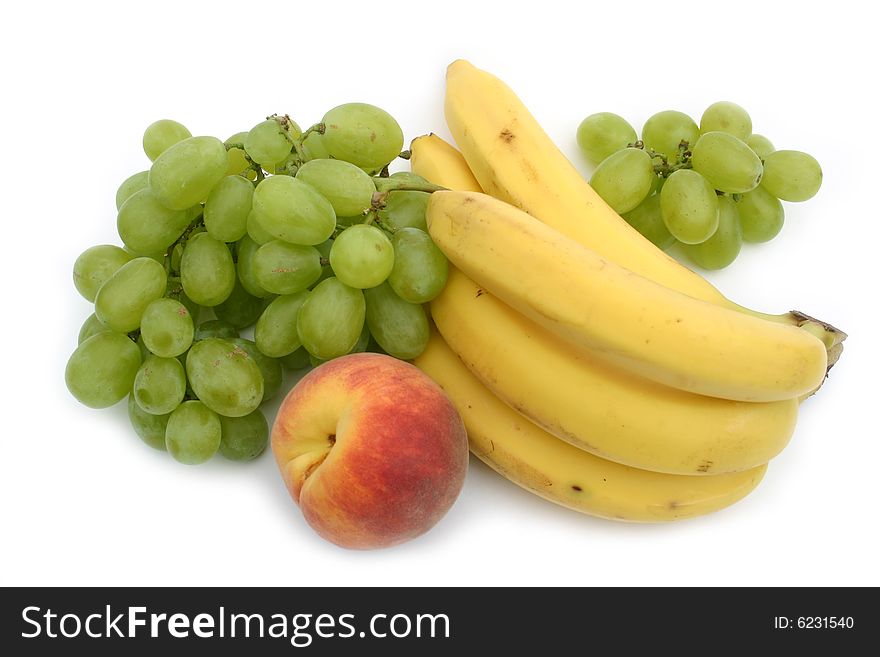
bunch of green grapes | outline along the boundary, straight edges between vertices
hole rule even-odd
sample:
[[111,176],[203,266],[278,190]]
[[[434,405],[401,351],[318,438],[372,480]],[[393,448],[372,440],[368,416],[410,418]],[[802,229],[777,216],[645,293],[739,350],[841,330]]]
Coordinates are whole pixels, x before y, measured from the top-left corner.
[[123,244],[91,246],[77,258],[73,270],[75,287],[95,308],[80,329],[79,345],[68,361],[65,376],[69,390],[81,403],[96,408],[112,406],[127,396],[129,416],[136,433],[147,443],[188,464],[205,462],[217,452],[234,460],[248,460],[262,453],[268,441],[268,424],[259,406],[280,391],[283,368],[300,370],[349,353],[371,350],[410,360],[421,353],[430,337],[424,305],[443,290],[448,263],[427,233],[425,213],[432,185],[411,173],[388,174],[389,163],[402,154],[403,134],[397,122],[379,107],[353,102],[328,111],[320,122],[303,132],[290,117],[274,115],[224,142],[213,137],[194,136],[176,121],[160,120],[147,127],[142,145],[153,166],[126,179],[116,192],[117,230]]
[[664,251],[677,243],[694,263],[706,269],[721,269],[735,261],[744,242],[766,242],[778,235],[784,223],[783,201],[807,201],[818,192],[823,176],[817,160],[806,153],[792,150],[776,150],[767,137],[753,133],[751,117],[741,106],[722,100],[705,109],[699,125],[688,115],[671,109],[652,115],[643,126],[641,138],[625,119],[608,111],[585,117],[577,131],[577,141],[583,152],[597,167],[589,182],[596,192],[633,227]]

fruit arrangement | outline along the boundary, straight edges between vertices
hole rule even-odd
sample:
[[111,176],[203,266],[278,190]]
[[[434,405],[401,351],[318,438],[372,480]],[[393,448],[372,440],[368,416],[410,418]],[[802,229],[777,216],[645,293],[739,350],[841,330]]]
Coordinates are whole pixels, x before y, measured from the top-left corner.
[[777,151],[768,138],[752,132],[752,119],[743,108],[729,101],[718,101],[705,110],[698,125],[689,115],[671,109],[651,115],[642,128],[641,139],[625,119],[608,111],[587,116],[578,127],[576,140],[584,153],[596,168],[589,182],[594,191],[640,233],[664,251],[677,244],[690,261],[706,269],[721,269],[731,264],[740,252],[743,242],[765,242],[774,238],[783,227],[784,211],[781,201],[801,202],[814,197],[822,183],[822,169],[810,154],[792,150]]

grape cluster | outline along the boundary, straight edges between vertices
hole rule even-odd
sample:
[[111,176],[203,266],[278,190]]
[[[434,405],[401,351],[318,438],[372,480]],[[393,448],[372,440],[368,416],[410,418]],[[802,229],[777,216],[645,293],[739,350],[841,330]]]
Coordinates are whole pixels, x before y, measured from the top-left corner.
[[706,269],[720,269],[734,262],[744,242],[768,242],[780,232],[785,217],[781,201],[804,201],[817,194],[823,175],[817,160],[804,152],[776,149],[766,137],[752,133],[752,121],[747,111],[732,102],[720,101],[705,109],[699,125],[687,114],[671,110],[656,113],[645,122],[640,139],[626,119],[608,112],[590,115],[582,121],[577,130],[577,143],[596,169],[589,182],[596,192],[633,227],[664,251],[676,244],[696,264]]
[[[274,115],[224,142],[209,136],[192,136],[187,128],[172,120],[159,120],[145,129],[143,147],[153,166],[126,179],[116,192],[117,228],[123,247],[108,244],[90,247],[77,258],[73,272],[75,287],[95,308],[80,329],[79,345],[68,361],[65,376],[68,388],[79,401],[93,408],[109,407],[127,397],[132,428],[145,442],[184,463],[202,463],[218,452],[234,461],[255,458],[267,445],[268,425],[259,405],[280,391],[283,368],[302,369],[348,353],[374,350],[407,360],[421,354],[430,334],[423,304],[439,294],[446,281],[447,261],[427,233],[425,213],[432,184],[408,172],[388,173],[389,164],[402,154],[403,133],[391,115],[372,105],[351,102],[328,111],[321,122],[304,131],[287,116]],[[241,335],[253,326],[252,340]]]

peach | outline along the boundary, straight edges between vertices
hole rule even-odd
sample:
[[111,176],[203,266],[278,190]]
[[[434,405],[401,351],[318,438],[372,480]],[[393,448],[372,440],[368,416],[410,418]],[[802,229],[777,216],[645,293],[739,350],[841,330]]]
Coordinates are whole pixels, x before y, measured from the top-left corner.
[[348,549],[371,549],[395,545],[419,536],[434,526],[447,512],[460,493],[467,469],[468,451],[466,431],[458,413],[442,389],[413,365],[378,353],[357,353],[330,360],[309,373],[293,388],[282,403],[272,429],[272,449],[289,492],[311,526],[321,537]]

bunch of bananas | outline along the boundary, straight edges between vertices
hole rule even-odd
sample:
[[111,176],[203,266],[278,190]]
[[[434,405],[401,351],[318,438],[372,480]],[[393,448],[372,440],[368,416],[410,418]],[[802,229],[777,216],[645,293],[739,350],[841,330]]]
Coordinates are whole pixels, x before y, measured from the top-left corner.
[[794,432],[799,404],[817,390],[840,355],[845,333],[799,312],[766,316],[730,302],[706,280],[676,262],[640,235],[601,200],[552,142],[514,93],[502,81],[460,59],[447,72],[446,119],[461,152],[432,134],[413,141],[412,171],[451,190],[432,194],[427,213],[430,234],[453,265],[446,288],[430,305],[435,328],[426,351],[413,362],[444,388],[465,420],[473,453],[509,480],[553,502],[592,515],[630,521],[662,521],[696,516],[726,507],[752,491],[762,479],[769,461],[785,447]]

